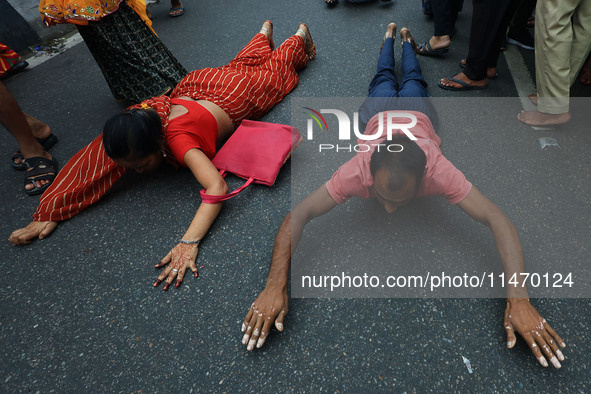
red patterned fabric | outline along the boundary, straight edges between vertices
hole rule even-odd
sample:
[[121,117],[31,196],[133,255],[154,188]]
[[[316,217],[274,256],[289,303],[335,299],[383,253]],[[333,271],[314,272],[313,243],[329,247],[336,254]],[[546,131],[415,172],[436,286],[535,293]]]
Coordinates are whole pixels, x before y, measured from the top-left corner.
[[3,76],[7,72],[14,66],[19,63],[20,56],[4,44],[0,43],[0,76]]
[[[299,83],[297,71],[307,64],[304,39],[298,36],[292,36],[276,49],[271,52],[266,36],[258,33],[247,45],[228,65],[217,68],[208,68],[191,72],[180,82],[169,97],[165,96],[154,97],[129,108],[151,108],[157,111],[162,120],[163,140],[165,140],[172,98],[187,96],[197,100],[201,99],[213,102],[225,110],[236,126],[245,118],[255,119],[261,116],[279,102]],[[36,221],[62,221],[71,218],[90,205],[98,201],[124,173],[125,169],[114,163],[105,153],[101,135],[75,155],[61,170],[52,184],[42,196],[38,207],[32,218]],[[164,145],[168,160],[172,160],[171,147]]]
[[304,51],[304,39],[298,36],[292,36],[276,49],[271,52],[266,36],[259,33],[245,47],[228,65],[217,68],[207,68],[191,72],[179,83],[172,93],[171,97],[187,96],[196,99],[202,99],[210,101],[221,107],[230,116],[236,127],[243,118],[255,119],[260,117],[277,103],[299,83],[297,71],[307,64],[308,59]]

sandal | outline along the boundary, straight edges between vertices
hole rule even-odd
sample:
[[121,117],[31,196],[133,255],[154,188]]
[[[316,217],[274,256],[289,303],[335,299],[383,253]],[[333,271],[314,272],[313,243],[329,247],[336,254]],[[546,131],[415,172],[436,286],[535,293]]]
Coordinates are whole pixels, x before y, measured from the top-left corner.
[[458,87],[444,85],[441,81],[438,82],[438,86],[443,89],[453,91],[479,90],[483,90],[487,88],[487,85],[472,85],[468,84],[468,83],[456,78],[451,77],[450,76],[449,81],[454,82],[462,86]]
[[[305,50],[309,60],[314,60],[314,59],[316,55],[316,49],[315,45],[311,36],[310,30],[306,24],[305,23],[301,23],[299,24],[305,26],[307,33],[303,30],[298,28],[297,32],[301,32],[305,36],[303,37],[306,48]],[[308,40],[312,41],[312,45],[308,49]]]
[[[16,151],[11,158],[11,164],[14,169],[19,171],[26,170],[28,167],[24,161],[24,157],[20,151]],[[54,134],[49,134],[49,136],[43,139],[37,137],[36,139],[39,143],[43,147],[45,151],[47,151],[56,144],[59,140]],[[19,159],[19,163],[15,163],[15,159]]]
[[182,7],[170,8],[169,12],[169,16],[173,17],[177,17],[183,15],[184,13],[184,7],[180,6]]
[[[24,157],[20,151],[16,151],[12,156],[11,159],[11,164],[13,168],[14,169],[20,171],[24,170],[28,167],[24,161]],[[15,162],[18,158],[19,162],[17,163]]]
[[272,21],[268,20],[265,20],[265,23],[269,23],[271,27],[271,31],[268,29],[262,26],[260,30],[264,31],[268,34],[270,34],[267,37],[271,51],[273,51],[275,48],[274,42],[272,36],[273,25]]
[[[412,48],[415,53],[417,52],[417,45],[409,29],[405,27],[403,27],[400,31],[401,43],[401,47],[404,47],[404,43],[407,42],[411,45]],[[405,38],[404,36],[404,32],[407,32],[407,37]]]
[[449,47],[436,49],[432,48],[429,42],[429,40],[422,45],[418,47],[416,52],[418,55],[425,56],[436,56],[444,54],[448,52],[449,52]]
[[397,31],[397,27],[396,23],[392,22],[387,26],[389,27],[392,23],[394,26],[394,27],[392,31],[392,36],[390,37],[388,37],[388,30],[386,32],[384,35],[380,49],[380,53],[381,53],[385,44],[385,41],[389,38],[391,38],[393,43],[395,40],[396,33]]
[[[57,174],[59,169],[58,162],[54,159],[47,159],[43,157],[34,157],[23,160],[31,169],[27,171],[24,181],[24,185],[33,184],[34,188],[30,190],[25,189],[26,193],[31,196],[41,194],[51,185]],[[51,181],[42,186],[38,187],[34,181],[47,180]]]

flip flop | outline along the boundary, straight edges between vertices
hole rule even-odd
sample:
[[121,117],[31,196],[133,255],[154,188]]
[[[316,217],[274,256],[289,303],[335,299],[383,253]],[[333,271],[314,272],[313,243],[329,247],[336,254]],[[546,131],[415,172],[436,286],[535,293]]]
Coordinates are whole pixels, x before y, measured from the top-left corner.
[[[30,190],[25,189],[26,193],[31,196],[41,194],[51,185],[57,174],[59,169],[59,165],[55,159],[50,160],[43,157],[34,157],[24,160],[28,167],[33,168],[27,172],[24,181],[24,185],[33,184],[34,188]],[[36,186],[35,181],[39,181],[41,180],[48,180],[51,182],[39,187]]]
[[[24,157],[20,151],[16,151],[11,158],[11,164],[14,169],[19,171],[26,170],[28,167],[24,161]],[[56,144],[59,140],[54,134],[50,133],[50,135],[44,139],[36,138],[40,145],[41,144],[45,151],[47,151]],[[15,163],[15,159],[19,159],[19,163]]]
[[416,51],[417,54],[423,56],[436,56],[444,54],[449,52],[449,47],[444,48],[434,49],[431,46],[428,41],[421,45],[419,46]]
[[450,76],[449,80],[456,83],[460,84],[462,87],[457,87],[447,86],[442,84],[441,81],[438,81],[438,86],[443,89],[453,91],[475,90],[483,90],[487,88],[487,85],[481,86],[474,85],[470,85],[467,83],[461,80],[451,77]]
[[[170,8],[169,13],[170,16],[172,17],[176,17],[180,16],[184,14],[184,7],[177,7],[175,8]],[[173,13],[177,11],[180,11],[177,13]]]

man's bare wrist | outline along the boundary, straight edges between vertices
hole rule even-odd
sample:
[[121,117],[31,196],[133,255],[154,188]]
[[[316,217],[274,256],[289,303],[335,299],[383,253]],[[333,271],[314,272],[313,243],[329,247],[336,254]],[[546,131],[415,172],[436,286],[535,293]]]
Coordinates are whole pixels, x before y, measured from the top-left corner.
[[276,281],[272,280],[268,280],[265,287],[270,290],[281,291],[285,291],[286,289],[286,283],[277,283]]

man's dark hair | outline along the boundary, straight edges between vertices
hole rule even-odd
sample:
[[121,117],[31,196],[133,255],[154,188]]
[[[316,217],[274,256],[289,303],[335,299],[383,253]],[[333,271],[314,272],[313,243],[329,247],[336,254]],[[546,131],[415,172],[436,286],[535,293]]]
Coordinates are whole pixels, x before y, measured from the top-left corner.
[[412,176],[416,179],[416,187],[418,188],[422,180],[426,165],[426,157],[424,152],[416,143],[404,135],[397,135],[392,137],[392,140],[383,143],[387,145],[394,144],[401,146],[390,150],[383,146],[376,149],[372,155],[370,165],[370,171],[373,178],[378,170],[383,167],[387,168],[389,172],[389,177],[388,186],[390,190],[398,190],[404,185],[406,173]]
[[110,158],[115,159],[126,158],[130,156],[136,158],[143,158],[160,150],[161,128],[162,128],[160,118],[156,111],[149,109],[133,109],[111,117],[105,124],[103,130],[103,140],[105,152]]

